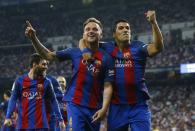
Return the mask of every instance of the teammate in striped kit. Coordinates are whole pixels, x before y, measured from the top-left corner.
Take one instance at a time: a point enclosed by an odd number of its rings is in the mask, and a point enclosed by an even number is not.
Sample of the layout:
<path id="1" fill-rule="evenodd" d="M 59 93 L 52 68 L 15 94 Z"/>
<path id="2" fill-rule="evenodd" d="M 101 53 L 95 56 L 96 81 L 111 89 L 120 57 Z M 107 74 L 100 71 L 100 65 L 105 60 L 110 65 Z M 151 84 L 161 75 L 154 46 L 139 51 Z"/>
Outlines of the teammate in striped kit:
<path id="1" fill-rule="evenodd" d="M 150 129 L 151 114 L 146 102 L 149 98 L 148 88 L 146 87 L 144 75 L 146 62 L 147 57 L 151 57 L 157 54 L 162 51 L 163 47 L 163 38 L 160 30 L 157 23 L 155 11 L 148 11 L 145 15 L 152 26 L 153 40 L 150 44 L 145 44 L 140 41 L 130 41 L 131 37 L 131 30 L 128 21 L 121 19 L 115 22 L 113 30 L 113 35 L 115 40 L 114 42 L 102 43 L 102 48 L 111 55 L 115 62 L 115 73 L 113 93 L 112 101 L 109 109 L 108 122 L 108 131 L 128 131 L 128 128 L 131 128 L 132 131 L 149 131 Z M 81 39 L 80 44 L 80 48 L 85 48 L 85 41 Z M 90 52 L 86 52 L 85 56 L 90 56 Z"/>
<path id="2" fill-rule="evenodd" d="M 18 77 L 13 84 L 12 93 L 8 107 L 5 123 L 4 121 L 5 126 L 6 125 L 10 125 L 11 123 L 11 116 L 17 102 L 18 106 L 18 112 L 17 129 L 20 130 L 35 131 L 33 130 L 40 131 L 45 131 L 49 130 L 48 122 L 47 121 L 46 112 L 45 101 L 49 99 L 52 104 L 55 111 L 56 112 L 58 112 L 57 116 L 60 121 L 60 124 L 63 129 L 64 127 L 64 123 L 61 114 L 59 110 L 58 105 L 53 89 L 52 85 L 50 81 L 46 76 L 45 78 L 47 67 L 47 61 L 41 57 L 37 54 L 33 54 L 30 59 L 30 69 L 29 73 Z"/>
<path id="3" fill-rule="evenodd" d="M 47 117 L 49 125 L 51 131 L 58 131 L 58 130 L 60 131 L 59 120 L 58 122 L 57 115 L 59 113 L 56 113 L 51 102 L 48 99 L 46 102 L 46 107 Z M 54 76 L 47 75 L 47 78 L 51 81 L 54 91 L 54 92 L 56 96 L 57 102 L 58 100 L 59 109 L 61 110 L 60 106 L 61 100 L 63 97 L 63 92 L 62 92 L 59 84 L 56 78 L 52 77 Z M 63 113 L 62 116 L 63 118 Z"/>
<path id="4" fill-rule="evenodd" d="M 62 116 L 64 120 L 65 125 L 67 126 L 68 122 L 67 117 L 67 109 L 66 102 L 63 101 L 63 98 L 59 98 L 58 100 L 61 112 Z M 59 76 L 58 78 L 57 76 L 57 80 L 60 85 L 61 89 L 63 93 L 63 95 L 66 91 L 66 86 L 67 88 L 66 84 L 66 80 L 63 76 Z"/>
<path id="5" fill-rule="evenodd" d="M 60 111 L 62 115 L 65 126 L 67 123 L 67 114 L 65 110 L 64 112 L 64 108 L 65 104 L 63 100 L 64 93 L 62 92 L 64 92 L 61 87 L 62 87 L 61 84 L 61 82 L 65 82 L 62 80 L 61 79 L 58 83 L 59 77 L 57 79 L 51 76 L 48 76 L 47 74 L 47 78 L 49 78 L 53 86 L 54 90 L 58 103 Z M 59 122 L 57 118 L 56 117 L 55 109 L 54 111 L 52 107 L 54 106 L 50 103 L 47 103 L 47 107 L 46 112 L 47 110 L 47 116 L 50 128 L 51 131 L 61 131 L 59 124 Z"/>
<path id="6" fill-rule="evenodd" d="M 71 48 L 56 52 L 52 52 L 45 48 L 40 42 L 36 36 L 35 31 L 29 22 L 27 22 L 27 28 L 25 32 L 28 38 L 30 38 L 36 50 L 40 54 L 45 58 L 49 60 L 57 59 L 61 61 L 68 59 L 71 59 L 73 64 L 73 76 L 69 85 L 67 88 L 64 99 L 67 103 L 68 123 L 68 130 L 78 131 L 89 130 L 99 130 L 100 124 L 99 120 L 104 116 L 108 108 L 110 101 L 112 93 L 112 87 L 111 83 L 113 80 L 113 76 L 114 74 L 112 60 L 109 55 L 105 53 L 106 52 L 99 48 L 99 41 L 102 36 L 102 26 L 100 22 L 94 18 L 89 18 L 84 24 L 83 29 L 84 27 L 83 39 L 87 40 L 87 45 L 88 49 L 92 52 L 92 58 L 89 60 L 85 60 L 82 56 L 83 52 L 78 48 Z M 103 98 L 101 97 L 103 93 Z"/>

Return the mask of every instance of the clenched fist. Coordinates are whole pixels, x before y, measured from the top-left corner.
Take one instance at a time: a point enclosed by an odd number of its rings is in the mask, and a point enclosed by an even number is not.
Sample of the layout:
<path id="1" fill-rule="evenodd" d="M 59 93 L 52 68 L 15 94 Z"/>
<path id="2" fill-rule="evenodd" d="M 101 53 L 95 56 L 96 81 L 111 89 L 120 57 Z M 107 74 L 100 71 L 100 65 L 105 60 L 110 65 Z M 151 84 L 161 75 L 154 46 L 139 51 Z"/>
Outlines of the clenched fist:
<path id="1" fill-rule="evenodd" d="M 145 13 L 145 14 L 148 21 L 153 24 L 154 23 L 156 22 L 156 15 L 155 11 L 151 10 L 153 11 L 150 10 Z"/>
<path id="2" fill-rule="evenodd" d="M 13 125 L 12 124 L 12 123 L 11 119 L 5 119 L 4 124 L 4 125 L 9 126 Z"/>
<path id="3" fill-rule="evenodd" d="M 36 35 L 36 31 L 35 30 L 32 26 L 29 21 L 26 21 L 27 26 L 25 31 L 25 35 L 30 39 L 32 40 Z"/>

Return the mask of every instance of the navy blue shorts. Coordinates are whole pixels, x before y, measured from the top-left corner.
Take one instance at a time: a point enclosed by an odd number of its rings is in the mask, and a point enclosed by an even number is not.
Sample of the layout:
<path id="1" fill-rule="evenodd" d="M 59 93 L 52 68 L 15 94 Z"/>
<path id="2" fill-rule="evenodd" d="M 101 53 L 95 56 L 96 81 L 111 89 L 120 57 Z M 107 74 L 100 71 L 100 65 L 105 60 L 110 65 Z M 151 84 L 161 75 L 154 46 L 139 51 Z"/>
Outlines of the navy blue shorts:
<path id="1" fill-rule="evenodd" d="M 15 131 L 16 130 L 15 127 L 11 126 L 7 126 L 3 125 L 1 129 L 1 131 Z"/>
<path id="2" fill-rule="evenodd" d="M 67 129 L 69 131 L 69 130 L 76 131 L 99 131 L 100 126 L 100 122 L 98 122 L 92 123 L 92 117 L 95 113 L 97 110 L 98 109 L 93 109 L 86 107 L 74 104 L 75 103 L 69 102 L 67 104 L 67 114 L 68 118 Z"/>
<path id="3" fill-rule="evenodd" d="M 108 131 L 128 131 L 128 128 L 132 129 L 130 130 L 133 131 L 150 131 L 151 129 L 151 113 L 147 104 L 145 103 L 141 103 L 143 104 L 129 105 L 121 105 L 111 104 L 109 109 L 108 120 Z"/>

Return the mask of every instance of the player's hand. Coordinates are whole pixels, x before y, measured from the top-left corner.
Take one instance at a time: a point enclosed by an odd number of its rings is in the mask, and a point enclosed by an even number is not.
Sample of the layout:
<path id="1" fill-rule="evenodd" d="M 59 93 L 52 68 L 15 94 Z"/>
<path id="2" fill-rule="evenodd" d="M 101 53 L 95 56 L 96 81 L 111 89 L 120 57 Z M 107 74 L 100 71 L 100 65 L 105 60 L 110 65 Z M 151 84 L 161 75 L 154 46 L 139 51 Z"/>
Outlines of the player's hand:
<path id="1" fill-rule="evenodd" d="M 25 32 L 25 34 L 28 38 L 32 40 L 36 35 L 36 33 L 35 29 L 34 29 L 29 21 L 26 21 L 26 25 L 27 25 Z"/>
<path id="2" fill-rule="evenodd" d="M 67 110 L 67 106 L 64 102 L 63 104 L 63 111 L 66 111 Z"/>
<path id="3" fill-rule="evenodd" d="M 88 60 L 92 58 L 92 57 L 91 53 L 83 53 L 82 55 L 84 60 Z"/>
<path id="4" fill-rule="evenodd" d="M 64 123 L 64 121 L 60 121 L 59 123 L 60 131 L 65 131 L 65 127 L 66 127 Z"/>
<path id="5" fill-rule="evenodd" d="M 150 10 L 145 13 L 145 14 L 148 21 L 153 24 L 156 22 L 156 15 L 155 11 L 151 10 L 153 11 Z"/>
<path id="6" fill-rule="evenodd" d="M 86 45 L 86 44 L 85 40 L 82 38 L 79 40 L 79 47 L 82 52 L 87 46 Z M 91 53 L 87 52 L 82 54 L 84 60 L 87 60 L 92 58 L 92 57 Z"/>
<path id="7" fill-rule="evenodd" d="M 12 123 L 11 119 L 5 119 L 4 124 L 4 125 L 9 126 L 13 125 L 12 124 Z"/>
<path id="8" fill-rule="evenodd" d="M 101 109 L 99 110 L 93 115 L 92 119 L 92 123 L 103 119 L 104 118 L 106 114 L 106 110 Z"/>

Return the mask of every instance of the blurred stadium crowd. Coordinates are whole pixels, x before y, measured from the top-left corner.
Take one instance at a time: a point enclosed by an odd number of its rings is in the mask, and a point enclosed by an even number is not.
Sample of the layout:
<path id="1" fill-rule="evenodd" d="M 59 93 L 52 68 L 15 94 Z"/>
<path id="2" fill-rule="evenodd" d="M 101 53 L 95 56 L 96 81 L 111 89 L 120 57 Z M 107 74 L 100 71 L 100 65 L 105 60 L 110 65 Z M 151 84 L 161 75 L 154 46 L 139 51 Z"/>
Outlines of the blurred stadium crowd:
<path id="1" fill-rule="evenodd" d="M 74 47 L 78 45 L 78 41 L 82 34 L 82 24 L 85 19 L 92 16 L 101 20 L 104 26 L 104 40 L 112 40 L 112 30 L 111 25 L 117 18 L 125 18 L 130 21 L 133 34 L 145 32 L 152 30 L 150 26 L 145 19 L 144 12 L 149 9 L 156 9 L 159 24 L 190 21 L 195 20 L 195 14 L 194 10 L 195 6 L 195 0 L 190 0 L 186 1 L 180 0 L 169 0 L 171 1 L 157 0 L 145 1 L 121 0 L 117 2 L 113 0 L 101 0 L 95 1 L 90 5 L 84 5 L 79 0 L 72 0 L 72 2 L 67 2 L 63 0 L 57 2 L 52 1 L 48 2 L 41 2 L 33 4 L 15 5 L 3 7 L 0 7 L 0 35 L 0 78 L 4 79 L 7 78 L 12 80 L 18 75 L 28 71 L 28 58 L 34 51 L 32 46 L 29 46 L 30 42 L 24 37 L 25 21 L 29 19 L 37 31 L 38 35 L 44 43 L 48 37 L 65 36 L 72 36 L 73 40 L 71 42 Z M 150 89 L 151 91 L 151 99 L 150 103 L 152 112 L 152 127 L 154 131 L 195 131 L 195 103 L 193 103 L 195 98 L 195 84 L 183 85 L 174 84 L 165 86 L 159 85 Z M 177 33 L 181 31 L 178 30 L 169 34 L 164 33 L 165 50 L 156 57 L 148 60 L 147 69 L 161 68 L 178 67 L 182 63 L 191 63 L 195 62 L 195 33 L 192 38 L 186 38 L 184 39 Z M 68 79 L 72 74 L 70 61 L 65 62 L 66 63 L 51 62 L 49 66 L 49 74 L 56 76 L 64 76 Z M 3 116 L 1 111 L 0 114 L 0 121 L 3 122 Z M 49 48 L 53 49 L 52 45 L 47 43 Z M 66 48 L 66 46 L 57 48 L 59 49 Z M 137 35 L 133 35 L 134 39 L 136 39 Z M 195 22 L 193 26 L 195 28 Z"/>
<path id="2" fill-rule="evenodd" d="M 154 131 L 194 131 L 195 123 L 195 108 L 194 104 L 195 104 L 192 100 L 195 98 L 195 91 L 194 84 L 190 86 L 181 85 L 169 86 L 161 86 L 157 87 L 151 91 L 152 100 L 151 101 L 150 105 L 152 113 L 152 122 L 153 126 L 152 126 Z"/>

